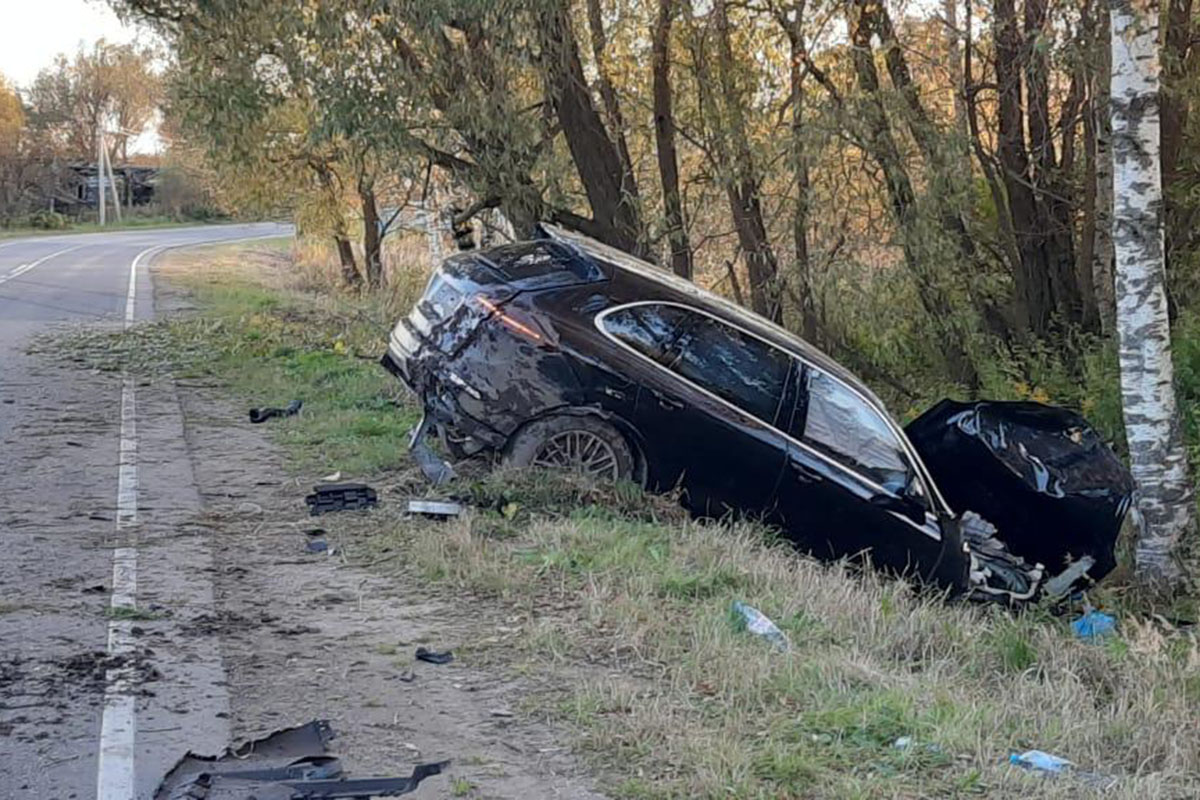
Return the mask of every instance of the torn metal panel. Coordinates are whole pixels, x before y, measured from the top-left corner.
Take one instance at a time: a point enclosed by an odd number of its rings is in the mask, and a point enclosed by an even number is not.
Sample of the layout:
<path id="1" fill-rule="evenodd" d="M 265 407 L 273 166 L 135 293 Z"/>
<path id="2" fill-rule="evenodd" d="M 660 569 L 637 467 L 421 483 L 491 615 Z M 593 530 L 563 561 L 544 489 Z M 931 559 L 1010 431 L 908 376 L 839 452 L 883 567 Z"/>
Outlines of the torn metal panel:
<path id="1" fill-rule="evenodd" d="M 958 511 L 973 510 L 995 526 L 1008 551 L 1029 562 L 1043 564 L 1051 574 L 1070 569 L 1078 582 L 1082 568 L 1073 566 L 1090 557 L 1095 563 L 1085 572 L 1090 580 L 1098 580 L 1115 567 L 1115 546 L 1121 524 L 1129 508 L 1134 487 L 1130 473 L 1087 421 L 1069 410 L 1028 402 L 990 402 L 960 403 L 944 400 L 907 426 L 907 434 L 931 472 L 951 507 Z M 1054 587 L 1062 594 L 1061 580 Z"/>

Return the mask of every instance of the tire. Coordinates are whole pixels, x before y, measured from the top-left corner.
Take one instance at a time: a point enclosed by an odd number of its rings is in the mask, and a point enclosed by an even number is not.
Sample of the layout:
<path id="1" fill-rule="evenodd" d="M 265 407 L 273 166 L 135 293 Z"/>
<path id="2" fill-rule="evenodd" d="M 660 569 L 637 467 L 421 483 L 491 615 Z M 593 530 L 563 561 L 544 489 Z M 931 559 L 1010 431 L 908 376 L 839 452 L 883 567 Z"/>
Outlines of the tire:
<path id="1" fill-rule="evenodd" d="M 591 415 L 558 415 L 537 420 L 524 426 L 511 438 L 502 455 L 502 464 L 507 467 L 535 467 L 549 469 L 565 469 L 581 472 L 599 480 L 612 481 L 635 479 L 636 460 L 626 439 L 615 427 Z"/>

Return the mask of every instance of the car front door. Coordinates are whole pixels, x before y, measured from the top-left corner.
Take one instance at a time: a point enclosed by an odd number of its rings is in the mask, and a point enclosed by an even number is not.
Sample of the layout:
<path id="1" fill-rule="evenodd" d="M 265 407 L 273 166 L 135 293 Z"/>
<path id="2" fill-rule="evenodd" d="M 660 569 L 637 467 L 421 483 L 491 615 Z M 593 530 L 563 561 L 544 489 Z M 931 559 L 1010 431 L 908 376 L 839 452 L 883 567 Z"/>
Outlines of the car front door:
<path id="1" fill-rule="evenodd" d="M 783 424 L 790 437 L 786 465 L 779 486 L 777 501 L 779 518 L 787 536 L 822 558 L 867 554 L 873 564 L 904 572 L 915 571 L 925 576 L 939 564 L 942 547 L 942 533 L 933 515 L 928 513 L 928 492 L 897 434 L 878 408 L 837 378 L 810 366 L 803 366 L 791 418 Z"/>
<path id="2" fill-rule="evenodd" d="M 605 315 L 604 330 L 638 350 L 658 368 L 654 377 L 643 383 L 637 398 L 634 423 L 643 436 L 652 487 L 663 490 L 682 488 L 686 505 L 697 514 L 719 518 L 732 511 L 769 517 L 769 504 L 786 458 L 787 440 L 774 426 L 791 365 L 790 356 L 752 335 L 696 310 L 676 304 L 648 302 L 623 307 Z"/>

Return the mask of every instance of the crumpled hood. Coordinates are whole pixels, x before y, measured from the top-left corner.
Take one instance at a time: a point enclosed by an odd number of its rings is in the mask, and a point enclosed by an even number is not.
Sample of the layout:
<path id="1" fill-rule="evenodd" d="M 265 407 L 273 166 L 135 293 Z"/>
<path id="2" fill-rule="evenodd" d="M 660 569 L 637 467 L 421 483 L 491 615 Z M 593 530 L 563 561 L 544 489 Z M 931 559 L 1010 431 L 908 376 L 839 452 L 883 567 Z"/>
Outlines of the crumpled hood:
<path id="1" fill-rule="evenodd" d="M 1135 488 L 1130 473 L 1098 434 L 1080 415 L 1065 409 L 1029 402 L 985 402 L 965 403 L 943 400 L 907 426 L 905 430 L 954 512 L 973 511 L 994 525 L 1007 549 L 1027 562 L 1044 564 L 1049 575 L 1061 572 L 1069 563 L 1090 555 L 1096 562 L 1088 574 L 1096 581 L 1114 568 L 1116 540 Z"/>

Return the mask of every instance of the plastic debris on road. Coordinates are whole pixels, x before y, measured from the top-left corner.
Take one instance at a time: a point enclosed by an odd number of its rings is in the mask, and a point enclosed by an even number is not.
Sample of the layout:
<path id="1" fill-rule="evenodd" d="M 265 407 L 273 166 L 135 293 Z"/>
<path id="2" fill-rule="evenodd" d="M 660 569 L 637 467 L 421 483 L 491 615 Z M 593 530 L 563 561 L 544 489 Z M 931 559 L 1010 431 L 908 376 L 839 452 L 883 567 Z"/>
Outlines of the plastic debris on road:
<path id="1" fill-rule="evenodd" d="M 734 601 L 731 607 L 732 612 L 739 623 L 743 625 L 746 630 L 769 641 L 777 649 L 783 651 L 790 651 L 790 643 L 785 634 L 766 616 L 757 609 L 739 601 Z"/>

